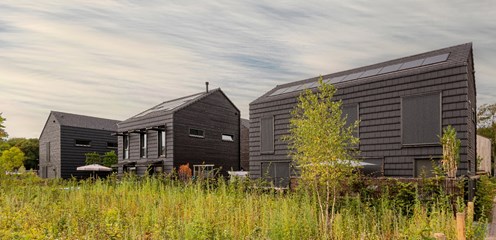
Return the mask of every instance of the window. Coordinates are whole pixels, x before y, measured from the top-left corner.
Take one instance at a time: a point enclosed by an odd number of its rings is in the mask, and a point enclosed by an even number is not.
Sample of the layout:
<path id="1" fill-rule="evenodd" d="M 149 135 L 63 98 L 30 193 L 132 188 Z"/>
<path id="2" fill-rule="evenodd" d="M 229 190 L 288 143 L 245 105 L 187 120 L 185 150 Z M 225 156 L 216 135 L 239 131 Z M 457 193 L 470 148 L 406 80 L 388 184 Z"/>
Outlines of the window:
<path id="1" fill-rule="evenodd" d="M 129 159 L 129 137 L 131 136 L 127 135 L 124 135 L 123 138 L 124 152 L 123 150 L 124 154 L 123 158 L 125 159 Z"/>
<path id="2" fill-rule="evenodd" d="M 158 131 L 158 143 L 159 141 L 158 148 L 159 156 L 165 156 L 166 154 L 166 132 L 162 130 Z"/>
<path id="3" fill-rule="evenodd" d="M 204 164 L 202 165 L 193 165 L 193 175 L 196 179 L 201 178 L 199 179 L 210 178 L 214 176 L 214 165 L 212 164 Z"/>
<path id="4" fill-rule="evenodd" d="M 222 141 L 224 141 L 233 142 L 234 140 L 234 136 L 232 135 L 226 134 L 222 134 Z"/>
<path id="5" fill-rule="evenodd" d="M 80 140 L 76 139 L 75 142 L 75 146 L 82 147 L 91 147 L 91 141 L 89 140 Z"/>
<path id="6" fill-rule="evenodd" d="M 261 118 L 260 128 L 261 140 L 261 153 L 274 153 L 274 116 L 269 116 L 271 117 L 267 117 Z"/>
<path id="7" fill-rule="evenodd" d="M 365 159 L 362 159 L 360 163 L 363 167 L 364 168 L 360 168 L 360 170 L 365 176 L 378 177 L 383 176 L 383 159 L 381 158 L 369 158 Z"/>
<path id="8" fill-rule="evenodd" d="M 144 129 L 143 132 L 140 133 L 140 157 L 142 158 L 146 158 L 147 156 L 147 134 Z"/>
<path id="9" fill-rule="evenodd" d="M 50 142 L 47 142 L 45 146 L 46 152 L 46 158 L 47 162 L 50 162 Z"/>
<path id="10" fill-rule="evenodd" d="M 402 144 L 405 145 L 432 144 L 438 144 L 439 140 L 438 135 L 441 135 L 441 100 L 440 93 L 427 94 L 403 97 L 401 103 L 401 116 Z"/>
<path id="11" fill-rule="evenodd" d="M 203 138 L 205 137 L 204 132 L 203 130 L 196 129 L 190 128 L 189 131 L 189 135 L 190 137 Z"/>
<path id="12" fill-rule="evenodd" d="M 346 123 L 345 127 L 347 127 L 354 124 L 358 119 L 358 114 L 359 116 L 358 109 L 358 104 L 354 104 L 352 105 L 343 105 L 342 111 L 342 115 L 343 119 L 346 115 Z M 357 127 L 353 133 L 354 138 L 359 136 L 359 130 Z"/>
<path id="13" fill-rule="evenodd" d="M 440 159 L 427 159 L 423 158 L 425 159 L 415 159 L 414 165 L 415 165 L 414 173 L 414 177 L 434 177 L 435 175 L 433 171 L 435 166 L 436 167 L 440 167 Z"/>
<path id="14" fill-rule="evenodd" d="M 107 142 L 107 148 L 116 149 L 117 149 L 117 145 L 118 146 L 116 142 Z"/>
<path id="15" fill-rule="evenodd" d="M 262 171 L 262 178 L 263 178 L 267 181 L 273 183 L 275 187 L 289 187 L 290 175 L 290 163 L 288 162 L 263 162 L 261 167 Z"/>

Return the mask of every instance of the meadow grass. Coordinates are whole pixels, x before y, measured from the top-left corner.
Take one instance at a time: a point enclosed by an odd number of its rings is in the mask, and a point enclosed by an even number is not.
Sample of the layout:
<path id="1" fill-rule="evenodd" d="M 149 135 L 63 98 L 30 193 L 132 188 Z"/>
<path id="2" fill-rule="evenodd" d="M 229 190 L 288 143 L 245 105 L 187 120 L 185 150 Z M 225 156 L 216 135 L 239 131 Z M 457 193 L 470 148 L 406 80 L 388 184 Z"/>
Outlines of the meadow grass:
<path id="1" fill-rule="evenodd" d="M 35 176 L 3 176 L 0 180 L 0 239 L 7 239 L 320 239 L 318 217 L 318 205 L 313 194 L 302 190 L 295 192 L 280 192 L 254 187 L 252 182 L 228 183 L 222 180 L 211 183 L 185 183 L 167 178 L 146 177 L 139 179 L 130 177 L 118 181 L 114 178 L 90 181 L 41 180 Z M 408 214 L 404 213 L 397 207 L 393 198 L 386 196 L 368 201 L 356 196 L 341 198 L 333 231 L 333 239 L 423 239 L 431 236 L 435 232 L 443 232 L 450 240 L 455 237 L 455 220 L 452 208 L 448 201 L 442 198 L 425 206 L 419 201 L 415 202 Z"/>

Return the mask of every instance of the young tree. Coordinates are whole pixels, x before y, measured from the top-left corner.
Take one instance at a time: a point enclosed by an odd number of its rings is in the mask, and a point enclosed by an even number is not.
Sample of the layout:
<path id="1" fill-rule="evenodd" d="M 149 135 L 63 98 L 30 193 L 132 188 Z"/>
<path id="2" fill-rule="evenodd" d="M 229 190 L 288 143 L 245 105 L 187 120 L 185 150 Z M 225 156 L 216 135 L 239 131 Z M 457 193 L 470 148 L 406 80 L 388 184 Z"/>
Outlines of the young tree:
<path id="1" fill-rule="evenodd" d="M 13 170 L 18 168 L 23 165 L 24 158 L 24 154 L 19 148 L 15 147 L 11 147 L 10 149 L 3 152 L 1 157 L 0 158 L 0 168 L 4 171 L 13 171 Z"/>
<path id="2" fill-rule="evenodd" d="M 443 129 L 443 135 L 440 139 L 443 149 L 443 157 L 442 162 L 443 168 L 447 174 L 447 176 L 451 178 L 455 178 L 459 162 L 460 157 L 459 148 L 460 150 L 461 141 L 457 138 L 457 134 L 455 128 L 450 125 Z"/>
<path id="3" fill-rule="evenodd" d="M 110 152 L 106 152 L 102 157 L 102 163 L 104 166 L 111 167 L 113 165 L 118 163 L 118 158 L 116 153 L 114 152 L 116 151 L 108 151 Z"/>
<path id="4" fill-rule="evenodd" d="M 85 154 L 86 158 L 85 162 L 87 165 L 96 164 L 101 164 L 101 157 L 98 153 L 94 152 L 90 152 L 92 153 L 87 153 Z"/>
<path id="5" fill-rule="evenodd" d="M 4 140 L 4 138 L 7 138 L 8 136 L 7 131 L 6 133 L 4 123 L 6 119 L 6 118 L 1 117 L 2 113 L 0 113 L 0 142 Z"/>
<path id="6" fill-rule="evenodd" d="M 325 83 L 320 77 L 318 90 L 315 94 L 311 90 L 307 90 L 298 97 L 298 104 L 291 113 L 292 117 L 290 121 L 290 134 L 284 139 L 289 142 L 290 154 L 300 170 L 301 180 L 306 186 L 311 186 L 317 197 L 320 209 L 320 220 L 323 233 L 326 238 L 332 236 L 332 224 L 334 220 L 336 198 L 353 175 L 353 171 L 356 165 L 354 158 L 356 151 L 354 147 L 360 140 L 352 135 L 358 125 L 358 121 L 346 128 L 346 116 L 342 116 L 342 102 L 332 99 L 336 91 L 333 85 Z"/>

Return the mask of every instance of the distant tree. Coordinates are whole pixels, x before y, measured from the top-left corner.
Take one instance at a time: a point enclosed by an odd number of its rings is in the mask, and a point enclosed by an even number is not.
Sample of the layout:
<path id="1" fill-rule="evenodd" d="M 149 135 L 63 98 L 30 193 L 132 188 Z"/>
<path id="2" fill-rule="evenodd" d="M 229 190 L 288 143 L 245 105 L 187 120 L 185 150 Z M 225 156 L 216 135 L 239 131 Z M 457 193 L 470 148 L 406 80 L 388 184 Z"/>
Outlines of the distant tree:
<path id="1" fill-rule="evenodd" d="M 117 153 L 116 155 L 115 151 L 108 151 L 110 152 L 106 152 L 102 157 L 102 164 L 105 166 L 110 167 L 115 164 L 117 164 L 118 160 Z"/>
<path id="2" fill-rule="evenodd" d="M 87 165 L 96 164 L 101 164 L 101 157 L 98 153 L 94 152 L 90 152 L 92 153 L 87 153 L 85 154 L 86 158 L 85 162 Z"/>
<path id="3" fill-rule="evenodd" d="M 8 135 L 6 131 L 5 130 L 4 122 L 7 121 L 5 120 L 7 119 L 2 117 L 2 113 L 0 111 L 0 141 L 3 141 L 6 137 L 7 139 Z"/>
<path id="4" fill-rule="evenodd" d="M 477 113 L 477 124 L 479 128 L 483 128 L 492 127 L 495 125 L 496 115 L 496 103 L 494 104 L 484 104 L 479 107 Z"/>
<path id="5" fill-rule="evenodd" d="M 0 158 L 0 168 L 4 171 L 14 171 L 12 170 L 17 169 L 22 166 L 23 166 L 24 156 L 25 158 L 24 154 L 19 148 L 15 147 L 11 147 L 10 149 L 3 152 L 1 157 Z"/>
<path id="6" fill-rule="evenodd" d="M 24 138 L 10 138 L 5 142 L 6 144 L 9 148 L 14 146 L 17 147 L 25 154 L 24 165 L 26 169 L 35 169 L 38 167 L 39 159 L 39 140 L 35 138 L 28 139 Z M 0 146 L 0 152 L 2 147 L 3 146 Z"/>
<path id="7" fill-rule="evenodd" d="M 356 165 L 354 158 L 356 150 L 352 147 L 357 145 L 360 140 L 352 135 L 358 126 L 358 121 L 346 128 L 346 116 L 342 116 L 342 102 L 332 99 L 336 91 L 335 86 L 325 83 L 320 77 L 318 91 L 315 93 L 308 89 L 299 96 L 297 105 L 291 114 L 289 135 L 285 139 L 289 144 L 290 154 L 300 170 L 300 174 L 303 185 L 308 186 L 315 192 L 319 205 L 319 220 L 324 238 L 330 238 L 332 234 L 332 227 L 334 219 L 336 202 L 337 198 L 351 179 Z"/>

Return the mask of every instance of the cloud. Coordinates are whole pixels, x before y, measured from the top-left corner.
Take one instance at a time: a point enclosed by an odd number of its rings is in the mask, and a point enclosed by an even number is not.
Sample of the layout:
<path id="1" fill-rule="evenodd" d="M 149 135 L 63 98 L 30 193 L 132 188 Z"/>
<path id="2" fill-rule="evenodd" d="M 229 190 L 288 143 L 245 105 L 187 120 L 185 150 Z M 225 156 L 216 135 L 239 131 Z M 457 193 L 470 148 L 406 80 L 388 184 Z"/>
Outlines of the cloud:
<path id="1" fill-rule="evenodd" d="M 212 87 L 221 87 L 241 110 L 243 117 L 248 117 L 248 104 L 275 85 L 366 65 L 466 42 L 474 42 L 475 64 L 479 103 L 493 103 L 496 84 L 491 81 L 496 72 L 492 66 L 496 65 L 495 52 L 492 42 L 496 34 L 496 25 L 492 18 L 496 13 L 492 1 L 406 1 L 399 4 L 393 1 L 310 1 L 279 4 L 273 1 L 166 1 L 61 1 L 1 1 L 0 9 L 0 110 L 7 118 L 7 130 L 11 136 L 38 137 L 50 110 L 57 110 L 117 119 L 125 119 L 165 100 L 203 91 L 205 81 L 209 81 Z"/>

